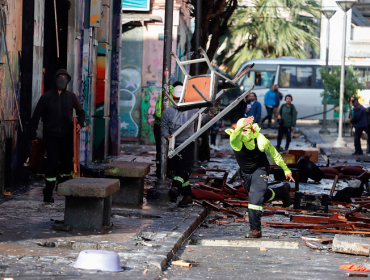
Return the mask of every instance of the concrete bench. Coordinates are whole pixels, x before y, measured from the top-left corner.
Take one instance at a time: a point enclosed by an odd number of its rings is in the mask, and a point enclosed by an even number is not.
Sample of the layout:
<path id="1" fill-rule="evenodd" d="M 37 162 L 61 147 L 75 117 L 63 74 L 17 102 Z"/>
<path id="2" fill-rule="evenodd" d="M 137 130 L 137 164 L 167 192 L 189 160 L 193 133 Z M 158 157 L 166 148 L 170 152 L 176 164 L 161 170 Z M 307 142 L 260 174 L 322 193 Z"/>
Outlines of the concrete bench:
<path id="1" fill-rule="evenodd" d="M 94 178 L 76 178 L 58 185 L 58 195 L 66 197 L 65 208 L 64 224 L 70 226 L 72 230 L 77 230 L 100 231 L 103 226 L 110 226 L 110 222 L 112 199 L 112 194 L 118 191 L 120 182 L 116 179 Z"/>
<path id="2" fill-rule="evenodd" d="M 130 162 L 117 161 L 107 164 L 105 167 L 104 176 L 108 178 L 116 178 L 120 180 L 120 190 L 113 195 L 113 205 L 139 205 L 143 203 L 144 187 L 144 178 L 150 171 L 150 163 Z"/>

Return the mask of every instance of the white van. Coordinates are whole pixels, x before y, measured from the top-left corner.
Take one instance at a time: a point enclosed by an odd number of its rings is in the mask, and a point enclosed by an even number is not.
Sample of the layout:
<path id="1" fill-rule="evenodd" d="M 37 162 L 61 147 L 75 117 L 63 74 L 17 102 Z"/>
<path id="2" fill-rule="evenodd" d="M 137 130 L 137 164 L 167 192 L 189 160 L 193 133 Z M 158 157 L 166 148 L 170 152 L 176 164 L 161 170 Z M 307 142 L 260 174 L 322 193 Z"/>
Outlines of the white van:
<path id="1" fill-rule="evenodd" d="M 291 94 L 293 98 L 293 103 L 297 109 L 298 113 L 298 118 L 311 119 L 323 119 L 323 109 L 321 93 L 323 92 L 323 85 L 321 82 L 320 68 L 325 68 L 325 61 L 314 59 L 297 59 L 293 57 L 283 57 L 276 59 L 256 59 L 245 62 L 240 68 L 237 74 L 239 74 L 248 64 L 255 63 L 254 67 L 244 78 L 239 81 L 240 90 L 247 89 L 254 84 L 255 87 L 254 92 L 256 93 L 258 101 L 262 104 L 262 118 L 267 115 L 264 103 L 264 97 L 270 86 L 278 84 L 280 88 L 279 91 L 284 95 Z M 367 80 L 363 78 L 370 76 L 370 60 L 347 60 L 345 66 L 354 65 L 356 70 L 360 71 L 362 81 Z M 370 83 L 368 80 L 365 84 L 365 89 L 362 93 L 364 106 L 369 106 L 370 102 Z M 327 114 L 327 119 L 334 119 L 334 110 L 330 110 Z M 341 61 L 330 61 L 330 65 L 340 66 Z M 328 110 L 334 107 L 328 104 Z"/>

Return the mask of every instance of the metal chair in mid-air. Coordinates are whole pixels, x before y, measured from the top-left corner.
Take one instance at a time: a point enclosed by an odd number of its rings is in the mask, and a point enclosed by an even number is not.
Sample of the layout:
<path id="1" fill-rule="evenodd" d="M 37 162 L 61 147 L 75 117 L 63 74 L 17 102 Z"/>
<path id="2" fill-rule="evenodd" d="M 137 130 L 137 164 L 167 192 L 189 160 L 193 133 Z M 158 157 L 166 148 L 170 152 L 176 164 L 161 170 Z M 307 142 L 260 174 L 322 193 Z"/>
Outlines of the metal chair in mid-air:
<path id="1" fill-rule="evenodd" d="M 174 53 L 170 53 L 175 59 L 185 77 L 180 99 L 177 103 L 166 93 L 167 96 L 174 105 L 184 110 L 194 109 L 195 108 L 210 107 L 214 104 L 218 90 L 221 89 L 228 89 L 236 87 L 236 82 L 215 71 L 205 51 L 200 46 L 199 50 L 203 58 L 185 61 L 181 61 Z M 210 74 L 206 74 L 195 76 L 191 76 L 184 67 L 184 65 L 188 65 L 196 63 L 201 63 L 206 62 L 210 70 Z"/>
<path id="2" fill-rule="evenodd" d="M 250 93 L 254 86 L 245 91 L 237 98 L 217 115 L 202 127 L 201 126 L 201 121 L 202 115 L 207 109 L 207 107 L 213 106 L 213 103 L 218 101 L 221 97 L 230 87 L 230 85 L 234 85 L 247 73 L 253 68 L 254 64 L 247 65 L 244 70 L 231 80 L 217 73 L 217 75 L 225 79 L 220 87 L 222 89 L 216 94 L 211 90 L 215 91 L 219 87 L 214 85 L 216 74 L 212 72 L 215 72 L 210 64 L 208 59 L 205 54 L 204 50 L 201 50 L 206 59 L 201 59 L 201 62 L 206 61 L 211 69 L 211 74 L 207 79 L 198 79 L 199 77 L 204 78 L 204 75 L 193 77 L 189 75 L 185 79 L 183 91 L 179 103 L 174 102 L 172 98 L 168 96 L 176 106 L 185 108 L 183 110 L 202 107 L 196 114 L 195 114 L 173 134 L 169 141 L 169 146 L 168 157 L 171 158 L 178 154 L 182 150 L 193 141 L 229 112 L 237 105 Z M 194 134 L 189 137 L 186 141 L 179 146 L 175 148 L 176 137 L 185 129 L 190 125 L 194 125 L 197 120 L 198 125 Z M 208 87 L 199 85 L 208 81 L 213 82 L 213 88 L 211 88 L 209 84 L 209 94 L 205 96 L 206 91 Z M 175 57 L 183 72 L 185 70 L 180 63 L 186 64 L 186 61 L 180 62 L 176 56 Z M 190 84 L 193 90 L 186 91 L 186 84 L 188 89 Z M 192 93 L 189 97 L 185 97 L 189 92 Z M 200 60 L 193 60 L 190 62 L 195 63 Z M 192 79 L 194 81 L 189 83 Z"/>

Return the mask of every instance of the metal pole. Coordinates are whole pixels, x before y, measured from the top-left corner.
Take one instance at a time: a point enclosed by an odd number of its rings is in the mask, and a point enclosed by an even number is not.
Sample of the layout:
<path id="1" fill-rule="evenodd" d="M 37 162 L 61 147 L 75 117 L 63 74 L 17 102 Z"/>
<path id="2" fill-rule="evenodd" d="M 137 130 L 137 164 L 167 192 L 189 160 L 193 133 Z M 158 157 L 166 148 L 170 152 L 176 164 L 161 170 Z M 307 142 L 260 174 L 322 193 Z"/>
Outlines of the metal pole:
<path id="1" fill-rule="evenodd" d="M 323 125 L 322 129 L 319 132 L 319 134 L 325 135 L 329 135 L 330 133 L 330 132 L 327 128 L 327 117 L 326 113 L 327 109 L 327 98 L 325 95 L 324 100 L 324 104 Z M 327 18 L 328 23 L 327 24 L 327 32 L 326 51 L 326 62 L 325 69 L 328 73 L 329 69 L 328 63 L 329 59 L 329 49 L 330 31 L 330 18 Z"/>
<path id="2" fill-rule="evenodd" d="M 346 147 L 346 143 L 343 138 L 343 109 L 344 93 L 345 87 L 344 89 L 345 69 L 345 62 L 346 42 L 347 20 L 347 13 L 348 12 L 344 11 L 344 20 L 343 25 L 344 23 L 343 32 L 342 54 L 341 76 L 340 87 L 340 93 L 339 122 L 338 137 L 336 141 L 334 142 L 333 146 L 337 148 L 341 148 Z"/>
<path id="3" fill-rule="evenodd" d="M 57 54 L 57 58 L 59 58 L 59 45 L 58 30 L 57 16 L 56 1 L 57 0 L 54 0 L 54 7 L 55 23 L 56 39 Z"/>
<path id="4" fill-rule="evenodd" d="M 202 35 L 201 31 L 201 27 L 202 5 L 202 0 L 196 0 L 195 19 L 195 55 L 194 59 L 199 59 L 200 57 L 199 47 L 201 47 L 201 39 Z M 191 169 L 191 172 L 200 174 L 204 174 L 206 173 L 205 169 L 200 166 L 199 157 L 199 138 L 198 136 L 195 140 L 193 165 Z M 194 73 L 196 76 L 200 74 L 200 63 L 196 63 L 195 66 L 195 71 Z"/>
<path id="5" fill-rule="evenodd" d="M 164 39 L 163 62 L 162 91 L 162 109 L 165 108 L 166 95 L 164 93 L 170 94 L 171 68 L 171 60 L 172 40 L 173 18 L 173 0 L 166 0 L 165 5 L 165 16 Z M 161 162 L 161 168 L 160 179 L 156 183 L 154 187 L 148 190 L 147 195 L 147 199 L 158 199 L 169 200 L 168 192 L 167 187 L 169 186 L 169 182 L 166 180 L 167 176 L 168 145 L 168 141 L 161 134 L 161 152 L 160 156 Z"/>
<path id="6" fill-rule="evenodd" d="M 5 125 L 4 125 L 0 123 L 0 198 L 3 198 L 5 182 Z"/>
<path id="7" fill-rule="evenodd" d="M 199 47 L 201 47 L 201 37 L 202 33 L 201 32 L 201 28 L 202 4 L 202 0 L 198 0 L 196 1 L 195 18 L 195 57 L 193 58 L 197 59 L 201 58 L 200 57 Z M 196 76 L 200 74 L 200 64 L 198 63 L 196 64 L 195 65 L 195 74 Z"/>

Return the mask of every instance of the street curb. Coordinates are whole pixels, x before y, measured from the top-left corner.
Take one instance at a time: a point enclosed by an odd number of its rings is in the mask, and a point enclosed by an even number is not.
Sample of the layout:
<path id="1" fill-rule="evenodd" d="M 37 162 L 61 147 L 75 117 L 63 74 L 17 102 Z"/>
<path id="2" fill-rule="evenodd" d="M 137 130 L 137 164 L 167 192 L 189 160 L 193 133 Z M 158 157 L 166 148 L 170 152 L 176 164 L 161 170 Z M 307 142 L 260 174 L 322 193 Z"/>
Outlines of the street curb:
<path id="1" fill-rule="evenodd" d="M 202 212 L 198 216 L 190 225 L 183 224 L 179 226 L 179 227 L 176 231 L 171 233 L 161 247 L 165 252 L 162 251 L 161 257 L 162 255 L 163 257 L 161 260 L 149 262 L 149 264 L 154 266 L 162 270 L 167 266 L 170 261 L 181 247 L 182 243 L 191 236 L 191 235 L 202 222 L 208 217 L 209 211 L 207 208 L 204 208 Z"/>

